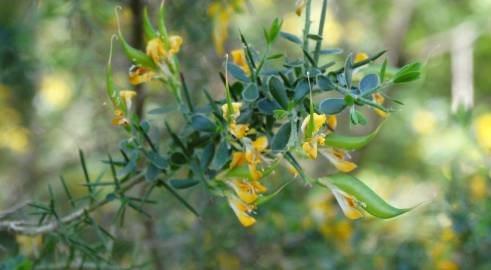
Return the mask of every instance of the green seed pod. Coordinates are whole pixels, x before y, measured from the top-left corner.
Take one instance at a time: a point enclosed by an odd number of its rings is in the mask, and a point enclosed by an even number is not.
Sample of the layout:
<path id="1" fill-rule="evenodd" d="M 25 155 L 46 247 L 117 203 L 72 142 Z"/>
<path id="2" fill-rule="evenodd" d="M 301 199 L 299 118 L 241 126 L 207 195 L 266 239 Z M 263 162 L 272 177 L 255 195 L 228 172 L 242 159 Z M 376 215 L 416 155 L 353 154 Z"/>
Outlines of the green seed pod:
<path id="1" fill-rule="evenodd" d="M 349 195 L 354 197 L 359 203 L 359 207 L 375 217 L 386 219 L 395 217 L 405 213 L 413 209 L 414 208 L 404 208 L 402 209 L 393 207 L 386 202 L 365 184 L 353 176 L 345 174 L 336 174 L 323 178 L 319 179 L 318 183 L 325 187 L 332 188 L 332 186 L 341 190 Z"/>

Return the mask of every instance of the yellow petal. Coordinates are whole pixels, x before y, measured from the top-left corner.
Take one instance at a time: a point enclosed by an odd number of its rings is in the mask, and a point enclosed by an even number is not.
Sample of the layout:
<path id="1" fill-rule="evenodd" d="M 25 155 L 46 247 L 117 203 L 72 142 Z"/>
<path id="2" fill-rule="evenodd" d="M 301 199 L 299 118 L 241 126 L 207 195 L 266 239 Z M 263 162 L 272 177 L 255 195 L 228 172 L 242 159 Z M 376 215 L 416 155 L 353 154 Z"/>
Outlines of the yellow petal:
<path id="1" fill-rule="evenodd" d="M 306 3 L 305 0 L 296 0 L 295 5 L 295 14 L 296 12 L 297 16 L 301 16 L 303 9 L 304 8 Z"/>
<path id="2" fill-rule="evenodd" d="M 327 119 L 326 122 L 329 127 L 334 130 L 335 128 L 336 130 L 337 124 L 337 119 L 336 115 L 329 115 L 328 117 L 327 115 Z"/>
<path id="3" fill-rule="evenodd" d="M 240 180 L 234 180 L 227 183 L 234 189 L 235 192 L 242 201 L 248 204 L 251 204 L 255 202 L 257 198 L 257 195 L 256 195 L 254 186 L 250 183 L 244 182 Z"/>
<path id="4" fill-rule="evenodd" d="M 368 59 L 368 55 L 366 53 L 362 52 L 358 53 L 357 53 L 354 59 L 354 63 L 357 63 L 365 60 Z"/>
<path id="5" fill-rule="evenodd" d="M 251 177 L 253 181 L 257 181 L 262 177 L 262 173 L 259 171 L 257 169 L 255 165 L 256 164 L 250 164 L 249 166 L 249 170 Z"/>
<path id="6" fill-rule="evenodd" d="M 345 216 L 351 219 L 357 219 L 361 217 L 363 217 L 363 213 L 357 208 L 357 203 L 356 199 L 340 190 L 334 187 L 332 191 Z"/>
<path id="7" fill-rule="evenodd" d="M 246 227 L 248 227 L 252 225 L 256 222 L 256 219 L 250 216 L 249 216 L 247 212 L 251 210 L 251 207 L 247 205 L 234 196 L 232 195 L 228 195 L 227 198 L 230 206 L 239 220 L 242 225 Z"/>
<path id="8" fill-rule="evenodd" d="M 314 113 L 313 116 L 314 128 L 313 132 L 315 133 L 319 131 L 323 124 L 326 123 L 327 118 L 325 114 L 320 114 Z M 301 128 L 304 133 L 305 131 L 305 130 L 309 124 L 310 120 L 310 115 L 309 115 L 303 120 Z"/>
<path id="9" fill-rule="evenodd" d="M 350 172 L 357 168 L 357 166 L 355 163 L 348 161 L 344 160 L 340 160 L 340 161 L 334 163 L 334 165 L 339 171 L 344 172 Z"/>
<path id="10" fill-rule="evenodd" d="M 289 167 L 288 165 L 288 172 L 292 174 L 293 174 L 294 177 L 298 177 L 299 175 L 299 174 L 296 168 L 290 165 Z"/>
<path id="11" fill-rule="evenodd" d="M 304 150 L 310 159 L 315 160 L 317 159 L 317 145 L 315 142 L 313 145 L 309 142 L 304 142 L 302 146 Z"/>
<path id="12" fill-rule="evenodd" d="M 234 152 L 232 155 L 232 159 L 230 163 L 229 168 L 234 168 L 243 164 L 244 164 L 245 160 L 245 156 L 243 152 Z"/>
<path id="13" fill-rule="evenodd" d="M 135 91 L 129 90 L 123 90 L 118 93 L 120 93 L 120 97 L 124 100 L 128 109 L 132 108 L 131 107 L 132 102 L 132 98 L 136 96 L 137 93 Z"/>
<path id="14" fill-rule="evenodd" d="M 247 75 L 250 75 L 250 70 L 246 60 L 244 50 L 242 49 L 238 49 L 231 52 L 232 60 L 236 65 L 240 66 Z"/>
<path id="15" fill-rule="evenodd" d="M 154 38 L 149 41 L 148 42 L 146 48 L 146 54 L 152 58 L 152 59 L 155 63 L 160 62 L 160 60 L 166 57 L 167 57 L 167 53 L 164 48 L 164 45 L 161 39 L 157 37 L 158 38 Z"/>
<path id="16" fill-rule="evenodd" d="M 266 136 L 259 136 L 253 143 L 252 141 L 252 146 L 258 153 L 264 152 L 268 145 L 268 140 Z"/>
<path id="17" fill-rule="evenodd" d="M 258 181 L 253 181 L 251 182 L 254 187 L 256 192 L 259 193 L 263 193 L 267 191 L 267 188 L 262 184 Z"/>
<path id="18" fill-rule="evenodd" d="M 229 130 L 232 135 L 238 139 L 240 139 L 244 137 L 248 134 L 249 128 L 250 127 L 246 124 L 240 124 L 230 123 L 229 126 Z"/>
<path id="19" fill-rule="evenodd" d="M 376 108 L 375 107 L 374 111 L 376 114 L 383 118 L 386 118 L 388 115 L 388 113 Z"/>
<path id="20" fill-rule="evenodd" d="M 232 120 L 236 120 L 240 115 L 240 109 L 242 105 L 242 103 L 240 102 L 233 102 L 231 105 L 233 111 L 230 113 L 232 118 Z M 228 111 L 228 104 L 223 104 L 221 107 L 222 113 L 224 118 L 227 118 L 229 112 Z"/>
<path id="21" fill-rule="evenodd" d="M 179 36 L 172 36 L 169 38 L 170 42 L 170 52 L 169 50 L 170 55 L 174 55 L 178 53 L 183 42 L 183 39 Z"/>
<path id="22" fill-rule="evenodd" d="M 146 82 L 150 80 L 155 76 L 155 72 L 154 72 L 149 69 L 142 67 L 136 67 L 136 66 L 130 70 L 129 75 L 129 82 L 134 85 L 140 84 Z"/>

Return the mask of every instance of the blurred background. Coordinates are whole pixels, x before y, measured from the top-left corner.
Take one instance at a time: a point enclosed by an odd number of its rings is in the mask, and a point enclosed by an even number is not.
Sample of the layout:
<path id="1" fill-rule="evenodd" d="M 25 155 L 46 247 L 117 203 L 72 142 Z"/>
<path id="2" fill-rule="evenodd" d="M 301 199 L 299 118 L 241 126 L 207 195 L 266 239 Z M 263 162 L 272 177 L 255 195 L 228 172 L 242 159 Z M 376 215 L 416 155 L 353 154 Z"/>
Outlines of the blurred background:
<path id="1" fill-rule="evenodd" d="M 117 236 L 109 256 L 122 267 L 145 262 L 148 269 L 491 269 L 491 207 L 490 190 L 491 168 L 491 34 L 491 0 L 409 0 L 349 1 L 331 0 L 324 38 L 326 48 L 344 48 L 345 54 L 351 51 L 373 53 L 383 48 L 388 49 L 388 62 L 397 67 L 416 60 L 425 64 L 424 77 L 415 83 L 389 90 L 389 94 L 406 104 L 388 118 L 377 138 L 367 147 L 352 155 L 360 167 L 354 174 L 395 206 L 406 207 L 425 202 L 411 212 L 393 220 L 379 220 L 368 217 L 354 221 L 345 218 L 327 189 L 305 187 L 299 180 L 288 186 L 283 192 L 259 210 L 257 224 L 248 230 L 242 227 L 224 200 L 210 198 L 204 187 L 198 186 L 183 193 L 201 212 L 201 220 L 197 219 L 164 191 L 155 192 L 151 197 L 158 202 L 146 209 L 154 218 L 148 219 L 136 212 L 128 212 L 125 226 L 120 229 L 111 222 L 116 206 L 103 207 L 94 217 Z M 49 182 L 61 204 L 67 204 L 59 178 L 62 174 L 75 196 L 85 195 L 83 175 L 78 159 L 78 149 L 84 150 L 93 179 L 108 169 L 100 162 L 109 153 L 117 153 L 117 142 L 124 137 L 123 130 L 110 124 L 112 110 L 105 93 L 104 70 L 108 55 L 111 35 L 118 31 L 114 8 L 120 4 L 121 27 L 131 43 L 140 47 L 138 24 L 143 4 L 147 4 L 154 19 L 161 1 L 146 0 L 108 1 L 94 0 L 24 0 L 0 2 L 0 211 L 30 200 L 46 200 Z M 196 103 L 205 103 L 202 90 L 205 85 L 216 97 L 224 95 L 218 74 L 225 53 L 240 47 L 239 29 L 259 51 L 263 47 L 262 30 L 276 17 L 284 18 L 283 31 L 300 35 L 304 21 L 294 14 L 294 0 L 166 0 L 168 30 L 183 36 L 184 42 L 179 58 Z M 6 261 L 19 255 L 31 258 L 38 258 L 42 238 L 19 237 L 0 232 L 0 260 Z M 157 84 L 151 83 L 144 88 L 144 112 L 163 105 L 173 98 Z M 127 81 L 128 61 L 117 45 L 112 59 L 115 83 L 121 88 L 131 88 Z M 346 117 L 341 117 L 340 132 L 347 134 L 364 134 L 374 129 L 381 120 L 375 113 L 366 112 L 371 121 L 368 126 L 349 129 Z M 291 58 L 302 54 L 286 41 L 280 39 L 273 49 Z M 327 175 L 324 160 L 313 164 L 306 164 L 313 175 Z M 293 176 L 279 171 L 269 181 L 268 186 L 278 186 Z M 151 121 L 163 127 L 163 116 L 145 115 Z M 313 0 L 313 19 L 319 14 L 321 1 Z M 324 61 L 337 60 L 340 66 L 342 58 L 325 57 Z"/>

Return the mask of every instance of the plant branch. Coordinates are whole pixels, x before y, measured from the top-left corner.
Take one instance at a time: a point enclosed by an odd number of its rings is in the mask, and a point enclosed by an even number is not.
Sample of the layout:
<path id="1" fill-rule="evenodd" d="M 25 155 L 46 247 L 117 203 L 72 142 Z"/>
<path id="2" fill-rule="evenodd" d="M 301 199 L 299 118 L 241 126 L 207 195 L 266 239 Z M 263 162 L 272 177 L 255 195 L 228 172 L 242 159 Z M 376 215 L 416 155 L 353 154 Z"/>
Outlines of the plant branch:
<path id="1" fill-rule="evenodd" d="M 59 221 L 55 221 L 47 223 L 41 225 L 35 224 L 30 223 L 24 220 L 6 221 L 0 222 L 0 231 L 8 231 L 13 232 L 18 234 L 31 235 L 36 235 L 45 234 L 53 231 L 57 229 L 60 225 L 64 224 L 68 224 L 79 219 L 84 217 L 85 213 L 89 213 L 103 206 L 112 201 L 112 200 L 106 198 L 82 208 L 67 215 L 59 219 Z M 131 189 L 136 185 L 140 183 L 144 180 L 142 172 L 131 179 L 127 181 L 118 193 L 123 194 Z"/>

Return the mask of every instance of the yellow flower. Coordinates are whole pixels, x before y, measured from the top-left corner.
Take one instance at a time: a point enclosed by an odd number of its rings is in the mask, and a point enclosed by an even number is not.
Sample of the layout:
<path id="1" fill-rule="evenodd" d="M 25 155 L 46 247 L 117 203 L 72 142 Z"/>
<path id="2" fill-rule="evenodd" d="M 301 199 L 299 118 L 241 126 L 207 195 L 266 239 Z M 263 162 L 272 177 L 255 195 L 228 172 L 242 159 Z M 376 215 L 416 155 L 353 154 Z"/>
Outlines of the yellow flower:
<path id="1" fill-rule="evenodd" d="M 301 16 L 304 6 L 305 8 L 306 2 L 305 0 L 296 0 L 295 5 L 295 14 L 296 12 L 297 16 Z"/>
<path id="2" fill-rule="evenodd" d="M 313 142 L 315 143 L 308 142 L 304 142 L 302 146 L 303 149 L 306 154 L 307 154 L 310 159 L 315 160 L 317 159 L 317 143 Z"/>
<path id="3" fill-rule="evenodd" d="M 331 128 L 332 130 L 336 129 L 337 125 L 337 119 L 336 115 L 328 115 L 327 118 L 326 122 L 330 129 Z"/>
<path id="4" fill-rule="evenodd" d="M 175 35 L 177 36 L 172 36 L 169 38 L 170 44 L 169 56 L 172 56 L 176 54 L 180 51 L 180 48 L 183 42 L 183 41 L 182 37 Z"/>
<path id="5" fill-rule="evenodd" d="M 340 171 L 343 172 L 350 172 L 356 168 L 358 166 L 354 163 L 346 160 L 347 154 L 344 150 L 332 148 L 328 148 L 327 151 L 321 153 Z"/>
<path id="6" fill-rule="evenodd" d="M 255 181 L 259 180 L 262 176 L 261 172 L 257 170 L 257 166 L 261 161 L 262 160 L 261 153 L 263 153 L 266 149 L 268 145 L 268 140 L 266 136 L 260 136 L 254 141 L 249 145 L 246 146 L 246 150 L 245 157 L 246 160 L 249 165 L 249 169 L 251 176 L 251 178 Z"/>
<path id="7" fill-rule="evenodd" d="M 372 94 L 373 101 L 380 105 L 383 105 L 385 98 L 379 93 L 376 93 Z M 385 112 L 379 109 L 375 108 L 374 110 L 376 114 L 377 114 L 381 117 L 386 118 L 388 114 Z"/>
<path id="8" fill-rule="evenodd" d="M 351 219 L 357 219 L 363 216 L 363 213 L 358 209 L 359 205 L 358 207 L 359 202 L 355 198 L 351 196 L 339 189 L 333 186 L 331 189 L 337 201 L 346 217 L 350 218 Z"/>
<path id="9" fill-rule="evenodd" d="M 146 54 L 151 57 L 154 62 L 156 63 L 160 62 L 160 60 L 167 57 L 167 53 L 164 48 L 164 44 L 162 40 L 158 37 L 149 40 L 146 47 Z"/>
<path id="10" fill-rule="evenodd" d="M 226 182 L 232 187 L 232 188 L 240 199 L 244 202 L 248 204 L 252 204 L 253 203 L 257 200 L 257 196 L 256 191 L 253 185 L 249 182 L 244 181 L 237 179 L 235 180 Z"/>
<path id="11" fill-rule="evenodd" d="M 241 223 L 244 227 L 248 227 L 252 225 L 256 222 L 256 219 L 250 216 L 249 213 L 252 212 L 252 211 L 254 207 L 245 203 L 235 196 L 236 195 L 231 194 L 227 194 L 228 203 Z"/>
<path id="12" fill-rule="evenodd" d="M 129 122 L 127 118 L 124 115 L 122 110 L 116 109 L 114 112 L 115 117 L 112 120 L 112 124 L 115 125 L 127 125 Z"/>
<path id="13" fill-rule="evenodd" d="M 224 51 L 223 45 L 228 37 L 228 28 L 230 19 L 230 15 L 234 12 L 231 8 L 227 8 L 223 6 L 220 2 L 214 2 L 209 5 L 208 11 L 208 15 L 213 18 L 213 33 L 212 33 L 215 49 L 218 55 L 223 55 Z"/>
<path id="14" fill-rule="evenodd" d="M 134 85 L 140 84 L 149 81 L 155 76 L 155 72 L 147 68 L 136 66 L 134 66 L 130 69 L 129 74 L 129 82 Z"/>
<path id="15" fill-rule="evenodd" d="M 232 135 L 238 139 L 242 139 L 243 138 L 247 135 L 249 131 L 249 127 L 248 124 L 242 124 L 230 123 L 229 126 L 229 130 Z"/>
<path id="16" fill-rule="evenodd" d="M 440 261 L 437 265 L 437 270 L 458 270 L 459 268 L 458 263 L 457 265 L 454 261 L 448 260 L 442 260 L 444 261 Z"/>
<path id="17" fill-rule="evenodd" d="M 240 102 L 233 102 L 231 103 L 232 111 L 230 117 L 235 121 L 240 115 L 240 109 L 242 105 L 242 103 Z M 223 104 L 221 107 L 223 117 L 226 119 L 227 119 L 229 113 L 228 110 L 228 104 Z"/>
<path id="18" fill-rule="evenodd" d="M 313 132 L 314 134 L 317 133 L 326 122 L 328 119 L 326 115 L 324 114 L 320 114 L 314 113 L 313 116 L 314 128 Z M 302 123 L 301 128 L 302 132 L 305 132 L 305 130 L 308 126 L 310 121 L 310 115 L 306 117 L 305 118 Z"/>
<path id="19" fill-rule="evenodd" d="M 129 90 L 121 90 L 119 93 L 121 98 L 125 103 L 127 107 L 127 109 L 130 109 L 132 104 L 132 98 L 136 96 L 137 93 L 135 91 Z"/>
<path id="20" fill-rule="evenodd" d="M 475 129 L 477 140 L 480 146 L 486 150 L 491 152 L 491 113 L 487 113 L 485 114 L 480 116 L 476 119 L 475 124 Z"/>
<path id="21" fill-rule="evenodd" d="M 354 63 L 357 63 L 365 60 L 369 58 L 368 56 L 369 55 L 363 52 L 361 52 L 356 54 L 354 59 Z"/>
<path id="22" fill-rule="evenodd" d="M 245 57 L 244 50 L 242 49 L 238 49 L 231 52 L 232 60 L 235 64 L 241 67 L 244 72 L 248 75 L 250 75 L 250 70 Z"/>
<path id="23" fill-rule="evenodd" d="M 230 169 L 235 168 L 235 167 L 243 165 L 245 162 L 245 154 L 242 152 L 234 152 L 232 155 L 232 159 L 229 166 Z"/>

